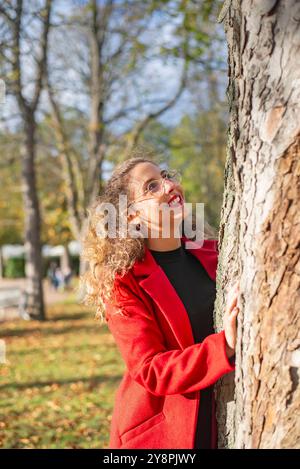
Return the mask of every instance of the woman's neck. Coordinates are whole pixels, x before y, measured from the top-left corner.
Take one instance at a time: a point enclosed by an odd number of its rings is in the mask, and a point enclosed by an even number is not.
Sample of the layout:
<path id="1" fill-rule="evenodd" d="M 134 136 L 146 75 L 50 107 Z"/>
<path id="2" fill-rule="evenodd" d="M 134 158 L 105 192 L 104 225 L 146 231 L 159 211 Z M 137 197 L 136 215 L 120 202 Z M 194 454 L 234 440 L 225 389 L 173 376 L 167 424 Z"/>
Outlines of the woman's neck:
<path id="1" fill-rule="evenodd" d="M 177 249 L 181 246 L 181 238 L 179 237 L 175 237 L 173 238 L 148 238 L 145 240 L 147 245 L 148 249 L 158 251 L 169 251 Z"/>
<path id="2" fill-rule="evenodd" d="M 164 232 L 161 228 L 159 232 L 159 237 L 151 237 L 151 230 L 148 229 L 148 235 L 145 240 L 147 246 L 150 250 L 159 251 L 169 251 L 177 249 L 181 246 L 181 220 L 174 220 L 171 216 L 170 223 L 168 232 Z"/>

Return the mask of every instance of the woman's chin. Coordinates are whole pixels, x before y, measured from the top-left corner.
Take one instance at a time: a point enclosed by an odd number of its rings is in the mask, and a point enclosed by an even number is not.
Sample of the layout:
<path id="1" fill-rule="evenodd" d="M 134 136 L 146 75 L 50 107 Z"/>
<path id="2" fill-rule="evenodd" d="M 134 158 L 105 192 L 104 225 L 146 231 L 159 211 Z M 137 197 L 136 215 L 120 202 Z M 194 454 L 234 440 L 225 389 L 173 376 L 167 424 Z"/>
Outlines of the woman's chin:
<path id="1" fill-rule="evenodd" d="M 167 207 L 166 206 L 162 212 L 162 219 L 166 221 L 167 222 L 171 222 L 177 220 L 182 220 L 184 216 L 184 207 L 180 205 L 177 206 Z"/>
<path id="2" fill-rule="evenodd" d="M 169 217 L 171 221 L 181 221 L 188 216 L 188 214 L 185 209 L 183 205 L 177 205 L 179 206 L 174 206 L 170 207 L 169 212 Z"/>

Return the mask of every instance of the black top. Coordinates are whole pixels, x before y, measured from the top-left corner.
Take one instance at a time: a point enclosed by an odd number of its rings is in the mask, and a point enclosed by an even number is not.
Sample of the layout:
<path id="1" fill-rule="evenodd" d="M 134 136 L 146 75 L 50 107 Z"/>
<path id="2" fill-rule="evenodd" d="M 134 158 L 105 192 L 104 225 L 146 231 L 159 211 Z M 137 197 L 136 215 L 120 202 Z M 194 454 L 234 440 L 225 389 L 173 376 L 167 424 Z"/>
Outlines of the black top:
<path id="1" fill-rule="evenodd" d="M 215 333 L 213 326 L 213 315 L 214 303 L 216 295 L 216 283 L 210 278 L 205 269 L 199 261 L 194 255 L 184 248 L 183 242 L 182 246 L 174 250 L 168 251 L 158 251 L 150 250 L 157 263 L 161 266 L 183 303 L 189 316 L 195 342 L 201 342 L 209 335 Z M 200 395 L 200 403 L 196 431 L 195 444 L 195 448 L 207 449 L 211 448 L 212 404 L 212 399 L 213 385 L 201 390 Z"/>

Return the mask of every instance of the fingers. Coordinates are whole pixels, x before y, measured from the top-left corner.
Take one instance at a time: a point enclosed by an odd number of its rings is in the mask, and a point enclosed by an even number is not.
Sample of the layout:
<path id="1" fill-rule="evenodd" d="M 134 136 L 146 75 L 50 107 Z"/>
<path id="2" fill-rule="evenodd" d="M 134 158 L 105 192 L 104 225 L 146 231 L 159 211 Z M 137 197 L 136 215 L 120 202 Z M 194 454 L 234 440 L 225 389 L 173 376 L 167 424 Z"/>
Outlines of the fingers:
<path id="1" fill-rule="evenodd" d="M 233 308 L 237 306 L 237 298 L 236 294 L 232 294 L 234 293 L 228 295 L 227 304 L 227 305 L 226 309 L 229 314 L 233 309 Z"/>
<path id="2" fill-rule="evenodd" d="M 228 306 L 229 310 L 233 309 L 234 305 L 235 307 L 237 303 L 237 298 L 240 292 L 239 281 L 237 281 L 237 282 L 229 287 L 228 292 L 227 298 L 228 302 Z"/>
<path id="3" fill-rule="evenodd" d="M 237 309 L 236 307 L 231 314 L 229 321 L 236 335 L 237 327 L 237 318 L 239 311 L 238 307 Z"/>
<path id="4" fill-rule="evenodd" d="M 238 306 L 234 306 L 232 310 L 227 310 L 224 315 L 224 321 L 230 324 L 231 326 L 236 324 L 236 320 L 238 315 L 240 311 L 239 307 Z"/>
<path id="5" fill-rule="evenodd" d="M 230 314 L 230 319 L 232 319 L 236 318 L 239 312 L 239 307 L 234 307 Z"/>

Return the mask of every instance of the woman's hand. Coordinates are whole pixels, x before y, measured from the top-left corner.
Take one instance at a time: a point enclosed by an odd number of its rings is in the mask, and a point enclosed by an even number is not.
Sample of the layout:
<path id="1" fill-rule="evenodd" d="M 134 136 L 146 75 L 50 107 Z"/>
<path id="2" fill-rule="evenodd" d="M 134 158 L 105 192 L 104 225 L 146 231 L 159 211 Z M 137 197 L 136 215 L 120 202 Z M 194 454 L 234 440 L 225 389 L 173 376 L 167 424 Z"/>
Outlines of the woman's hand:
<path id="1" fill-rule="evenodd" d="M 226 351 L 228 358 L 232 357 L 235 353 L 237 329 L 236 321 L 237 315 L 239 311 L 239 307 L 237 304 L 237 299 L 239 292 L 239 281 L 230 287 L 228 291 L 225 309 L 225 313 L 223 317 L 223 327 L 225 331 L 226 343 Z"/>

